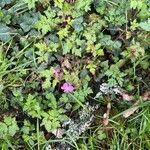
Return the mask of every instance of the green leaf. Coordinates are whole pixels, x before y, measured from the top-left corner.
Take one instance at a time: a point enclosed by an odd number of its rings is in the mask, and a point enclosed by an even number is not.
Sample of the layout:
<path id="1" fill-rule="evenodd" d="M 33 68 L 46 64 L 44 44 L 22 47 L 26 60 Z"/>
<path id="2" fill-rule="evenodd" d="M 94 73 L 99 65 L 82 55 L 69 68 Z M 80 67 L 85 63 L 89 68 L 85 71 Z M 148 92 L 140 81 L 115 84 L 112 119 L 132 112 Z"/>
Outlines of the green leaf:
<path id="1" fill-rule="evenodd" d="M 48 93 L 46 96 L 46 98 L 50 101 L 49 106 L 54 109 L 58 108 L 57 107 L 57 102 L 55 97 L 53 93 Z"/>
<path id="2" fill-rule="evenodd" d="M 106 135 L 103 131 L 99 130 L 101 131 L 98 131 L 98 138 L 99 140 L 103 140 L 106 139 L 107 136 Z"/>
<path id="3" fill-rule="evenodd" d="M 46 52 L 48 49 L 48 48 L 45 42 L 38 42 L 40 43 L 36 43 L 35 46 L 36 47 L 41 51 L 42 51 Z"/>
<path id="4" fill-rule="evenodd" d="M 42 124 L 40 125 L 44 125 L 47 131 L 50 132 L 59 127 L 60 127 L 60 119 L 62 114 L 58 111 L 60 110 L 55 109 L 51 109 L 53 110 L 49 110 L 48 112 L 45 112 L 42 114 L 43 116 Z"/>
<path id="5" fill-rule="evenodd" d="M 54 3 L 55 1 L 55 6 L 59 7 L 61 10 L 63 8 L 64 0 L 55 0 Z"/>
<path id="6" fill-rule="evenodd" d="M 83 17 L 82 16 L 77 18 L 76 18 L 73 23 L 72 25 L 75 30 L 75 31 L 79 32 L 83 30 L 83 24 L 82 26 L 83 21 Z"/>
<path id="7" fill-rule="evenodd" d="M 4 7 L 5 5 L 9 4 L 14 0 L 0 0 L 0 7 Z"/>
<path id="8" fill-rule="evenodd" d="M 139 23 L 139 25 L 142 29 L 146 31 L 150 31 L 150 17 L 148 20 L 143 22 Z"/>
<path id="9" fill-rule="evenodd" d="M 4 122 L 0 122 L 0 137 L 3 138 L 1 137 L 5 138 L 9 138 L 7 137 L 12 136 L 13 137 L 19 129 L 17 124 L 16 119 L 9 116 L 10 117 L 5 116 L 4 118 Z"/>
<path id="10" fill-rule="evenodd" d="M 54 25 L 55 27 L 58 21 L 59 20 L 55 19 L 56 13 L 54 9 L 51 9 L 51 7 L 47 7 L 49 8 L 45 11 L 44 10 L 44 15 L 42 15 L 40 16 L 40 20 L 37 21 L 34 26 L 35 28 L 42 32 L 42 35 L 44 35 L 53 29 Z"/>
<path id="11" fill-rule="evenodd" d="M 18 19 L 20 20 L 18 20 L 21 27 L 24 31 L 25 32 L 27 32 L 31 30 L 36 22 L 37 22 L 39 14 L 37 13 L 25 13 Z"/>
<path id="12" fill-rule="evenodd" d="M 130 8 L 136 9 L 136 7 L 139 11 L 141 9 L 143 4 L 143 0 L 131 0 L 130 4 Z"/>
<path id="13" fill-rule="evenodd" d="M 61 40 L 66 37 L 67 37 L 69 33 L 68 28 L 63 28 L 65 29 L 61 29 L 58 33 L 60 40 Z"/>
<path id="14" fill-rule="evenodd" d="M 0 23 L 0 40 L 4 42 L 9 41 L 11 39 L 10 32 L 11 34 L 11 29 L 7 26 L 4 24 Z"/>
<path id="15" fill-rule="evenodd" d="M 0 123 L 0 138 L 4 138 L 2 137 L 5 136 L 7 133 L 7 125 L 5 123 L 1 122 Z"/>
<path id="16" fill-rule="evenodd" d="M 38 102 L 34 97 L 35 96 L 33 96 L 30 94 L 29 94 L 27 99 L 24 105 L 23 110 L 24 111 L 28 113 L 28 114 L 34 118 L 40 118 L 41 112 L 40 114 L 41 110 L 40 106 Z"/>
<path id="17" fill-rule="evenodd" d="M 28 4 L 28 8 L 30 9 L 35 8 L 35 3 L 39 1 L 37 0 L 24 0 L 24 2 Z"/>

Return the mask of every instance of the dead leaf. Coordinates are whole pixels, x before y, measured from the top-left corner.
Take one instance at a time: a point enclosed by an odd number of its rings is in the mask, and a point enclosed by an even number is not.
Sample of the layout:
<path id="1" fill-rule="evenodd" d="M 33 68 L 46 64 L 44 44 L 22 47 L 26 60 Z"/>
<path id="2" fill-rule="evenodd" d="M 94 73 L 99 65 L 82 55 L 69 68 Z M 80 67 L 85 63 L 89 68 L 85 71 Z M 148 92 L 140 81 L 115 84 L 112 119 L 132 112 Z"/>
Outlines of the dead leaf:
<path id="1" fill-rule="evenodd" d="M 107 111 L 103 116 L 103 122 L 104 126 L 107 126 L 109 122 L 109 116 L 111 108 L 111 103 L 108 103 L 107 106 Z"/>
<path id="2" fill-rule="evenodd" d="M 147 90 L 143 95 L 142 97 L 144 101 L 145 99 L 145 101 L 150 99 L 150 90 Z"/>
<path id="3" fill-rule="evenodd" d="M 109 122 L 109 119 L 108 121 L 109 117 L 106 112 L 103 116 L 103 122 L 104 126 L 107 126 Z"/>
<path id="4" fill-rule="evenodd" d="M 68 69 L 72 69 L 71 63 L 70 63 L 68 59 L 65 59 L 62 64 L 62 67 L 66 67 Z"/>
<path id="5" fill-rule="evenodd" d="M 107 106 L 107 115 L 110 111 L 111 107 L 111 103 L 108 103 Z"/>
<path id="6" fill-rule="evenodd" d="M 122 96 L 123 100 L 127 101 L 131 101 L 133 98 L 133 96 L 126 93 L 122 93 Z"/>
<path id="7" fill-rule="evenodd" d="M 123 117 L 126 118 L 127 118 L 133 114 L 134 114 L 134 112 L 138 110 L 139 106 L 138 105 L 139 101 L 137 102 L 133 105 L 134 106 L 128 109 L 123 112 Z"/>
<path id="8" fill-rule="evenodd" d="M 59 128 L 52 131 L 52 133 L 58 138 L 62 138 L 63 133 L 64 135 L 64 130 Z"/>

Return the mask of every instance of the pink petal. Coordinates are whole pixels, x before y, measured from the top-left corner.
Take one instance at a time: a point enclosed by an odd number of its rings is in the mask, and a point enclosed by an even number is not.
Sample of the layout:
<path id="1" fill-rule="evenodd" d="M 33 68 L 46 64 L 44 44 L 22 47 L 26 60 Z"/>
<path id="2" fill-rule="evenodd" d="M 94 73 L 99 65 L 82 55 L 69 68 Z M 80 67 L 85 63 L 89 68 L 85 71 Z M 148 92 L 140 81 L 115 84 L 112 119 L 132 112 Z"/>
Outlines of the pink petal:
<path id="1" fill-rule="evenodd" d="M 72 84 L 68 83 L 64 83 L 61 87 L 62 90 L 67 93 L 72 92 L 73 92 L 74 88 Z"/>
<path id="2" fill-rule="evenodd" d="M 60 68 L 55 68 L 54 71 L 55 76 L 58 77 L 61 71 Z"/>

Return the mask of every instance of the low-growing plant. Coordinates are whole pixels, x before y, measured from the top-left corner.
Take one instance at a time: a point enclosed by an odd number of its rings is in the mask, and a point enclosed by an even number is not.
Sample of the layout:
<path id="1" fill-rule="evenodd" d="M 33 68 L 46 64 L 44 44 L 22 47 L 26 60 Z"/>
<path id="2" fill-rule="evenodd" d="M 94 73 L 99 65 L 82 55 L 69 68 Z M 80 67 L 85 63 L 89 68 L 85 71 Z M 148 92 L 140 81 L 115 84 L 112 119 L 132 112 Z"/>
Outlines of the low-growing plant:
<path id="1" fill-rule="evenodd" d="M 60 150 L 67 149 L 95 150 L 104 149 L 150 149 L 149 138 L 149 104 L 150 94 L 149 90 L 150 86 L 150 29 L 150 4 L 149 0 L 22 0 L 1 0 L 0 3 L 0 103 L 0 148 L 4 150 L 13 149 L 56 149 Z"/>

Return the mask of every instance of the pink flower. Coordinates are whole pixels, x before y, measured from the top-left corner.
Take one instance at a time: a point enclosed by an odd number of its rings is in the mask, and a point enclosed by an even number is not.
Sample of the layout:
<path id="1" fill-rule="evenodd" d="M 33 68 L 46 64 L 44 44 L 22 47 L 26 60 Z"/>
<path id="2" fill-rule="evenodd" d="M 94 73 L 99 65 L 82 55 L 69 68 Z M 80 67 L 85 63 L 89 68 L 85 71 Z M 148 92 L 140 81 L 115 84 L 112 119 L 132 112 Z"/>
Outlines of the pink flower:
<path id="1" fill-rule="evenodd" d="M 54 72 L 55 77 L 59 77 L 59 75 L 61 72 L 60 68 L 56 68 L 55 67 Z"/>
<path id="2" fill-rule="evenodd" d="M 73 92 L 74 88 L 72 84 L 70 83 L 66 83 L 68 82 L 64 83 L 61 87 L 62 90 L 66 93 Z"/>

